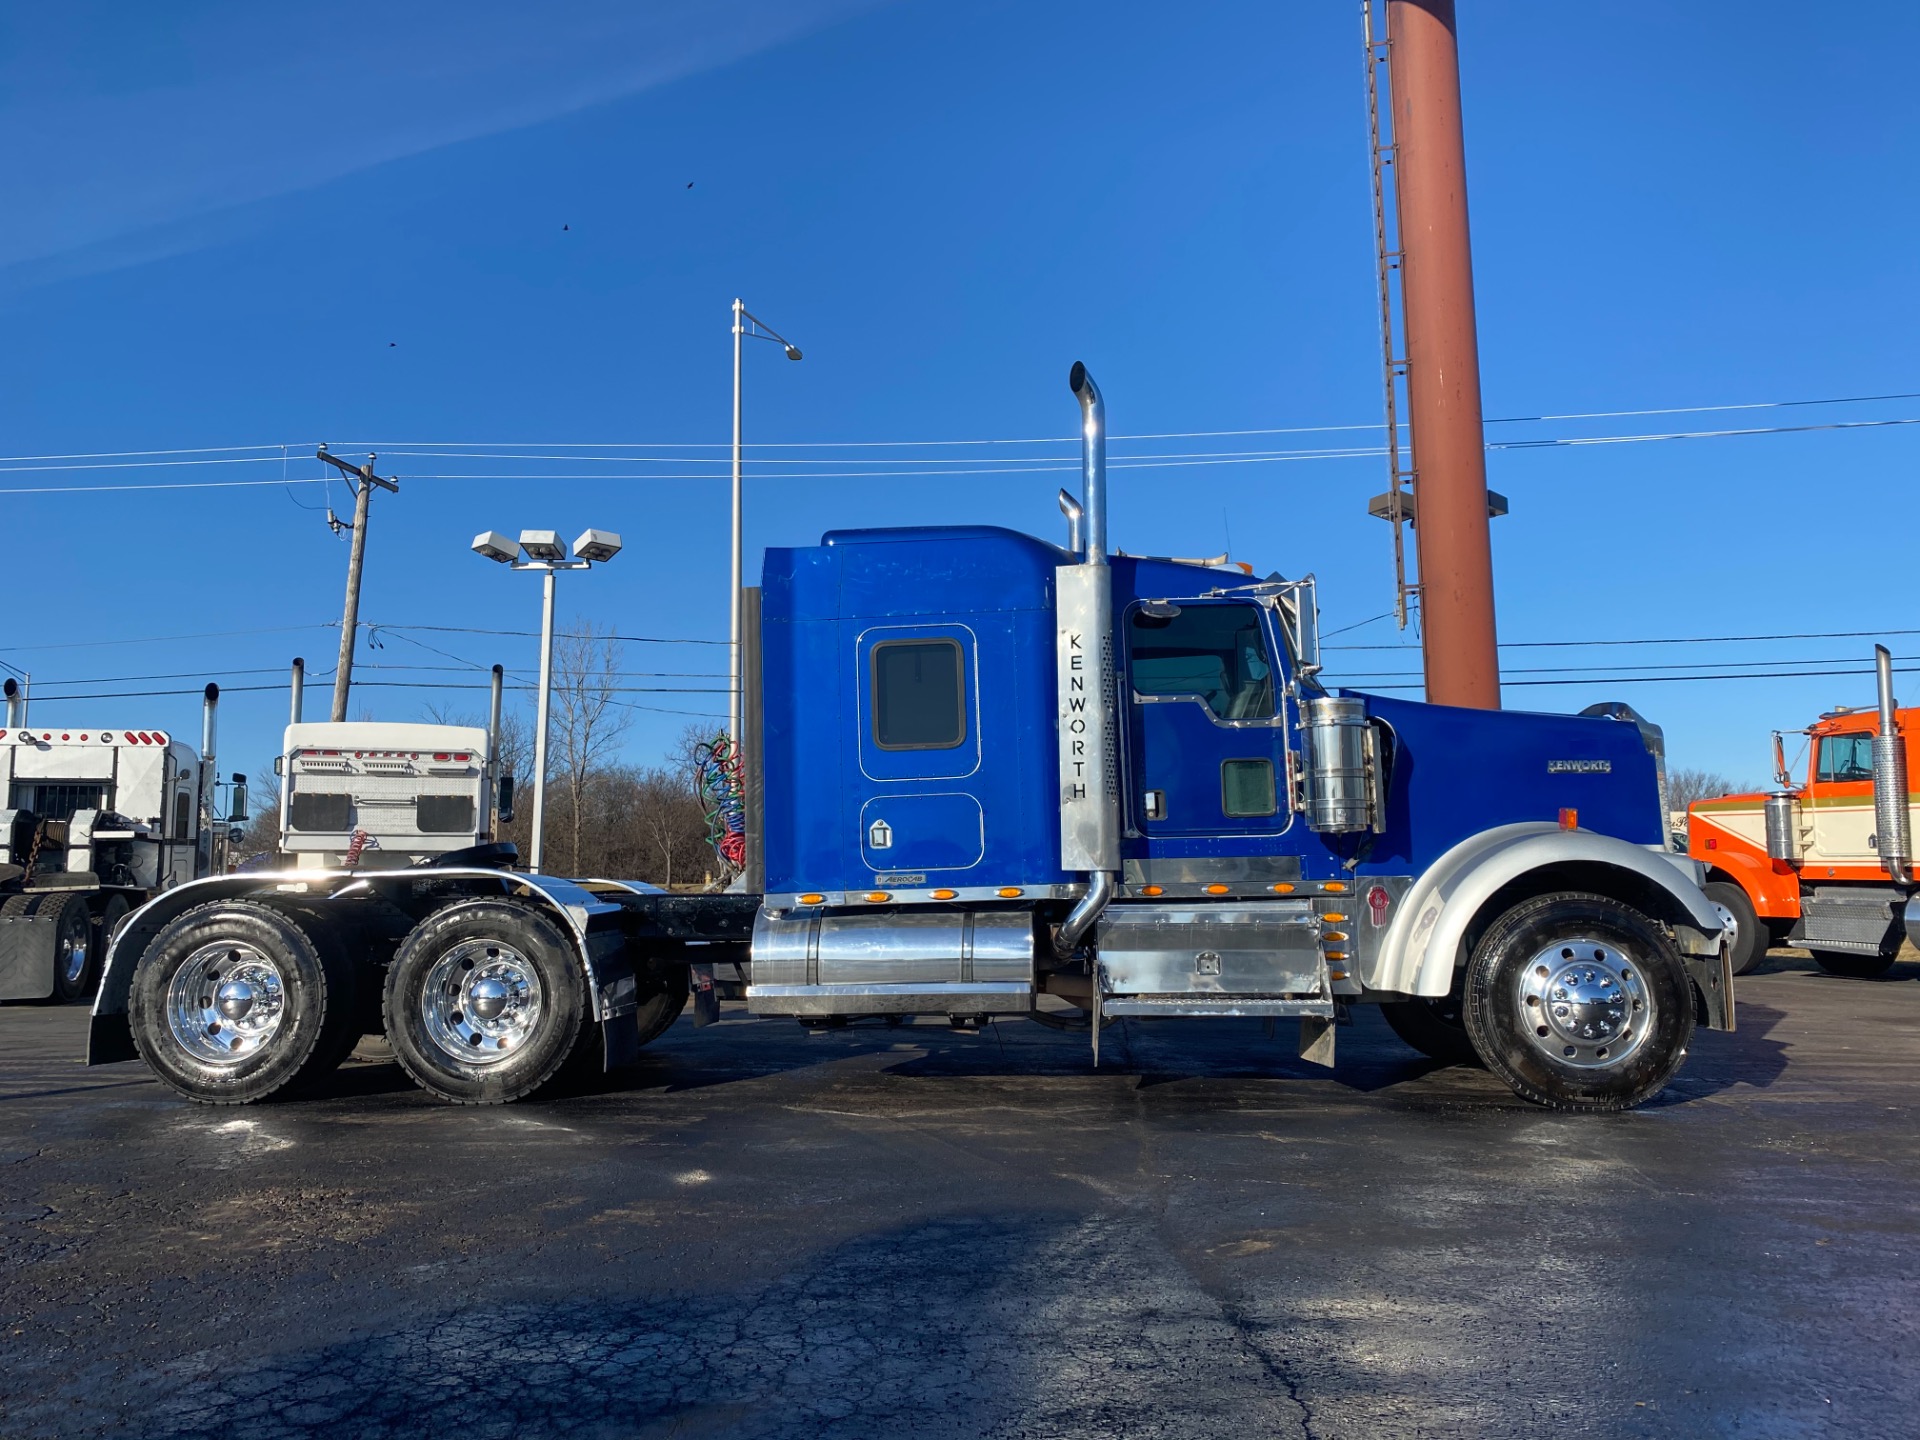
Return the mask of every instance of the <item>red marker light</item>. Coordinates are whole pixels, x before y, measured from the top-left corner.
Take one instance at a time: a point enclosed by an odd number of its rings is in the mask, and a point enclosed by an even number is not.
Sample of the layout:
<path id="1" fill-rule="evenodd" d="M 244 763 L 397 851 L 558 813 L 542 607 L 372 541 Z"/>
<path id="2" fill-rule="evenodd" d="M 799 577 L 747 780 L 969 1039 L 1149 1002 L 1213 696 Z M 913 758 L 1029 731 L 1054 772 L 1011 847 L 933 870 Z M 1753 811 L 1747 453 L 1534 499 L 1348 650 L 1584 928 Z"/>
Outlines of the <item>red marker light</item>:
<path id="1" fill-rule="evenodd" d="M 1559 810 L 1558 815 L 1559 828 L 1565 831 L 1571 831 L 1578 828 L 1578 812 L 1576 808 L 1564 807 Z"/>
<path id="2" fill-rule="evenodd" d="M 1717 837 L 1706 837 L 1704 844 L 1704 848 L 1710 850 L 1717 850 Z"/>

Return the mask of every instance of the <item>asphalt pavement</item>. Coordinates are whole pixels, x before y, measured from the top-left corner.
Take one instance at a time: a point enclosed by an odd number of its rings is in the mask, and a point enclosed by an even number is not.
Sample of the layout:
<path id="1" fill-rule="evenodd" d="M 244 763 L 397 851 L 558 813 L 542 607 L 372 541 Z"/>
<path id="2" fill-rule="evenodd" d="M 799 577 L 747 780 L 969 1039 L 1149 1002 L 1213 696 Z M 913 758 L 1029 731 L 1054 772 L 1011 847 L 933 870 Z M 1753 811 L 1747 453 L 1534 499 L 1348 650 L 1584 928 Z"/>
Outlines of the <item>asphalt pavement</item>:
<path id="1" fill-rule="evenodd" d="M 1319 1071 L 1254 1022 L 1123 1021 L 1107 1032 L 1097 1073 L 1085 1038 L 1012 1021 L 971 1036 L 934 1023 L 818 1034 L 736 1012 L 703 1031 L 683 1019 L 634 1071 L 588 1093 L 501 1109 L 449 1108 L 416 1091 L 391 1063 L 350 1063 L 319 1098 L 245 1109 L 203 1109 L 173 1098 L 137 1064 L 82 1068 L 82 1011 L 0 1008 L 0 1437 L 321 1437 L 1090 1437 L 1912 1436 L 1920 1432 L 1920 1152 L 1913 1125 L 1920 1070 L 1920 962 L 1875 983 L 1831 978 L 1779 952 L 1739 986 L 1739 1032 L 1699 1035 L 1677 1082 L 1652 1105 L 1621 1117 L 1558 1116 L 1521 1103 L 1481 1070 L 1437 1067 L 1402 1046 L 1371 1011 L 1339 1032 L 1339 1068 Z"/>

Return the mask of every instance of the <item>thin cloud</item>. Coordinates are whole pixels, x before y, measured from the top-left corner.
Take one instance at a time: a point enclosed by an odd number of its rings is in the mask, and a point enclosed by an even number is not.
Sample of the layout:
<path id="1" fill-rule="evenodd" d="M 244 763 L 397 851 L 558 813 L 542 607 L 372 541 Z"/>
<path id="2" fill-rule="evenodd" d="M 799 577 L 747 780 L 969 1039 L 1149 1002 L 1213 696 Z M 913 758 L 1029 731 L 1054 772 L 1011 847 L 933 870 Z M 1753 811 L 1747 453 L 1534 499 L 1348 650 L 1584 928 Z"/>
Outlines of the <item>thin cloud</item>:
<path id="1" fill-rule="evenodd" d="M 594 0 L 492 7 L 441 0 L 407 6 L 353 0 L 292 10 L 269 6 L 146 7 L 140 27 L 128 27 L 123 5 L 55 7 L 10 23 L 0 73 L 0 126 L 17 141 L 0 152 L 0 191 L 16 199 L 0 235 L 0 269 L 43 271 L 82 251 L 124 252 L 127 237 L 179 228 L 181 236 L 150 235 L 159 251 L 181 249 L 198 218 L 309 189 L 382 163 L 562 116 L 733 62 L 872 7 L 878 0 Z"/>

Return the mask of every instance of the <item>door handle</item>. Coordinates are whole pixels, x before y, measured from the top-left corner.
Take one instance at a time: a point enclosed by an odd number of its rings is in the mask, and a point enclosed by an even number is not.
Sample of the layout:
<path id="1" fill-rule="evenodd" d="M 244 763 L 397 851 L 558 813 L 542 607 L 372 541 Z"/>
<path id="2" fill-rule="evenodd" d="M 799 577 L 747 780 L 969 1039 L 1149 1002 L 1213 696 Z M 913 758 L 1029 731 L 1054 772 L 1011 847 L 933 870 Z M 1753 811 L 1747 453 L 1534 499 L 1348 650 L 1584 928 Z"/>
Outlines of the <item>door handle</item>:
<path id="1" fill-rule="evenodd" d="M 1149 789 L 1144 792 L 1144 813 L 1147 820 L 1164 820 L 1166 816 L 1165 791 L 1160 789 Z"/>

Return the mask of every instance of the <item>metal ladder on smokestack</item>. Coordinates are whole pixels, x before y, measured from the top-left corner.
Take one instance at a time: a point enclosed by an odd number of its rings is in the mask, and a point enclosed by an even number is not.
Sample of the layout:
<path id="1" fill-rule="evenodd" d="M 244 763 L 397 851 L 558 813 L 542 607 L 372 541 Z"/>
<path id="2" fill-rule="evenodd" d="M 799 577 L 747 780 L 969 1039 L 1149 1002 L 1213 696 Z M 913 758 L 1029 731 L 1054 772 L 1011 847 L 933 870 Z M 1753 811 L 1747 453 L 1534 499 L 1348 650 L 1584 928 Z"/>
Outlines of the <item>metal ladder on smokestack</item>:
<path id="1" fill-rule="evenodd" d="M 1403 464 L 1399 420 L 1399 388 L 1406 383 L 1407 359 L 1396 355 L 1395 308 L 1396 282 L 1400 275 L 1403 252 L 1399 247 L 1397 206 L 1390 212 L 1387 202 L 1387 170 L 1393 163 L 1397 145 L 1383 142 L 1380 112 L 1380 73 L 1388 65 L 1390 41 L 1375 29 L 1373 0 L 1363 0 L 1362 10 L 1370 149 L 1370 171 L 1382 349 L 1386 444 L 1390 489 L 1369 503 L 1369 512 L 1392 523 L 1395 578 L 1395 615 L 1399 629 L 1407 628 L 1410 609 L 1418 605 L 1420 586 L 1407 580 L 1404 524 L 1413 518 L 1416 474 L 1409 464 Z"/>

